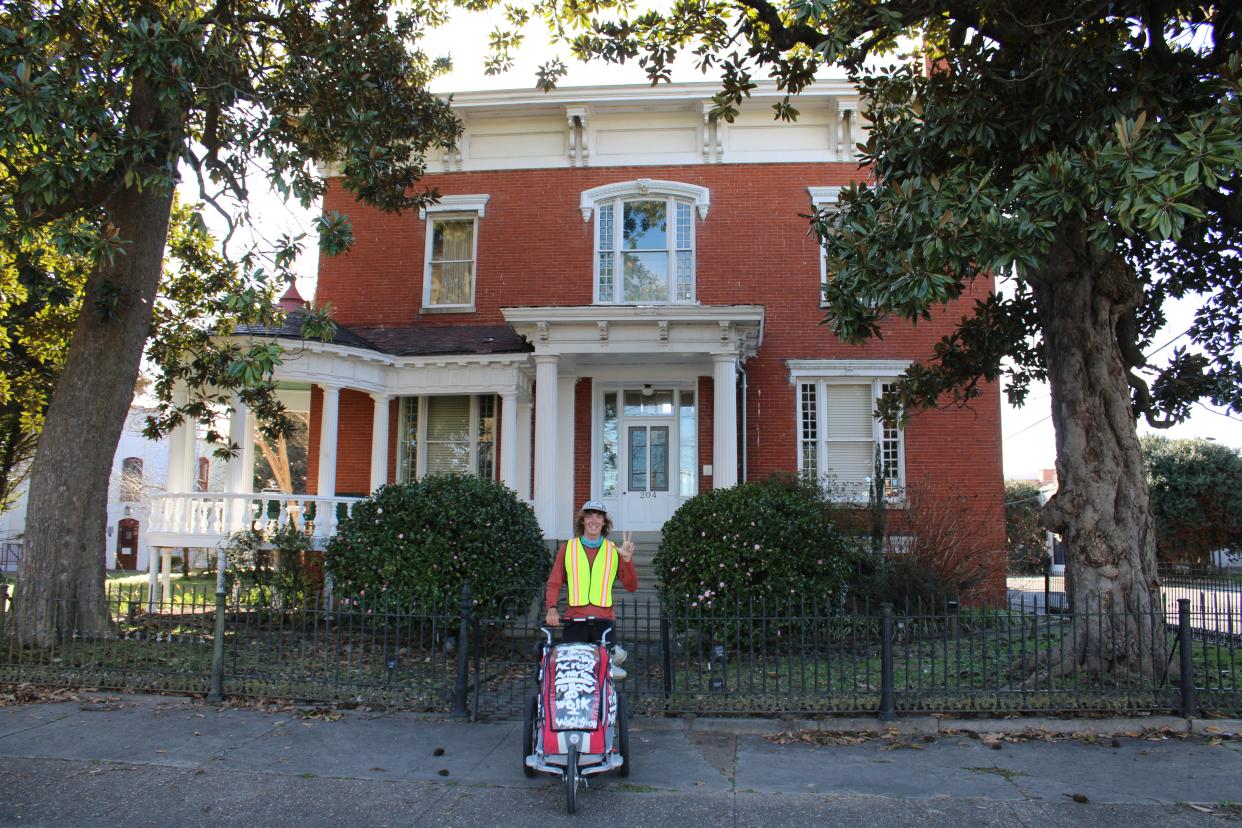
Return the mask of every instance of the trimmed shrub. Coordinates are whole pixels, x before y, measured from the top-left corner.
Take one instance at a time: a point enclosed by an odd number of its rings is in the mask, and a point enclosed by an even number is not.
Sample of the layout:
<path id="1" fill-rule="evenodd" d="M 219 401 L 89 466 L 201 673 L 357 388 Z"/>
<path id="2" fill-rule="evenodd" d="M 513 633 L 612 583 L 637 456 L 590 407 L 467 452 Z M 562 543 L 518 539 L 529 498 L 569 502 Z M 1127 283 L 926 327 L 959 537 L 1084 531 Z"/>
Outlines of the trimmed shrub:
<path id="1" fill-rule="evenodd" d="M 751 601 L 818 601 L 822 607 L 840 599 L 853 568 L 854 548 L 828 518 L 828 511 L 817 486 L 791 478 L 782 478 L 703 492 L 688 501 L 664 524 L 661 547 L 654 560 L 665 605 L 711 610 Z"/>
<path id="2" fill-rule="evenodd" d="M 468 475 L 430 475 L 416 482 L 386 486 L 357 504 L 328 544 L 325 562 L 338 595 L 393 602 L 450 600 L 460 595 L 464 579 L 470 578 L 475 606 L 484 614 L 499 611 L 507 598 L 517 600 L 523 610 L 544 586 L 551 559 L 532 509 L 502 484 Z"/>

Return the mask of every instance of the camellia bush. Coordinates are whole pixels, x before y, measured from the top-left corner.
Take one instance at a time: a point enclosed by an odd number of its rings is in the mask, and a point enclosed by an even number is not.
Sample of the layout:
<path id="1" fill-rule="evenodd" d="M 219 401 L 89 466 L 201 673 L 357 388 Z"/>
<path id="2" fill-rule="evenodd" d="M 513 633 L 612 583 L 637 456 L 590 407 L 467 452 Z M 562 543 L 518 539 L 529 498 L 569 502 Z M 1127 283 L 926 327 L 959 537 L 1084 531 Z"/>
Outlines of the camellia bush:
<path id="1" fill-rule="evenodd" d="M 524 610 L 543 587 L 551 561 L 533 511 L 510 490 L 493 481 L 457 474 L 428 476 L 417 482 L 385 486 L 355 505 L 350 517 L 343 521 L 327 547 L 326 564 L 336 594 L 399 607 L 417 601 L 451 600 L 460 596 L 464 580 L 469 578 L 476 611 L 486 614 L 517 608 Z"/>
<path id="2" fill-rule="evenodd" d="M 841 598 L 853 569 L 856 546 L 831 523 L 828 507 L 815 485 L 786 478 L 706 491 L 687 501 L 664 526 L 661 547 L 653 561 L 660 581 L 660 594 L 666 605 L 691 610 L 722 611 L 754 601 L 757 608 L 761 602 L 834 602 Z"/>

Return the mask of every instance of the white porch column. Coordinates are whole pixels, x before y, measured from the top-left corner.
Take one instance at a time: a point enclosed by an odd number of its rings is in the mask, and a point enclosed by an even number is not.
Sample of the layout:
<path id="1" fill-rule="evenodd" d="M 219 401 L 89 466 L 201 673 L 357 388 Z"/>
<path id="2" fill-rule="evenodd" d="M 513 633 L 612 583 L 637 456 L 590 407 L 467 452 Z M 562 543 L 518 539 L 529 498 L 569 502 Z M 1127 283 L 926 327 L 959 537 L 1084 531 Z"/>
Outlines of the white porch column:
<path id="1" fill-rule="evenodd" d="M 334 497 L 336 493 L 336 479 L 339 401 L 339 386 L 321 384 L 323 400 L 318 460 L 317 495 L 321 497 Z M 316 523 L 314 534 L 321 537 L 330 537 L 335 531 L 335 508 L 333 504 L 321 502 L 316 505 Z"/>
<path id="2" fill-rule="evenodd" d="M 194 486 L 196 453 L 195 449 L 196 423 L 184 419 L 181 424 L 174 428 L 169 436 L 169 461 L 166 485 L 167 493 L 179 493 L 193 491 Z M 173 404 L 179 406 L 184 405 L 188 400 L 188 393 L 182 386 L 173 391 Z"/>
<path id="3" fill-rule="evenodd" d="M 239 396 L 234 395 L 231 405 L 229 432 L 229 443 L 238 447 L 237 452 L 228 461 L 225 485 L 227 493 L 234 495 L 249 492 L 253 489 L 253 467 L 248 465 L 247 460 L 253 461 L 253 452 L 247 452 L 247 444 L 250 440 L 249 411 L 240 400 Z M 249 501 L 239 497 L 227 497 L 224 503 L 224 518 L 226 531 L 231 533 L 245 528 L 249 517 Z"/>
<path id="4" fill-rule="evenodd" d="M 249 412 L 238 396 L 234 395 L 231 405 L 229 429 L 229 442 L 238 447 L 238 452 L 228 460 L 228 468 L 226 478 L 226 491 L 230 493 L 248 492 L 253 488 L 252 481 L 245 480 L 246 448 L 250 436 L 249 423 Z"/>
<path id="5" fill-rule="evenodd" d="M 713 488 L 727 488 L 737 484 L 737 441 L 736 354 L 713 354 L 714 370 L 713 467 Z"/>
<path id="6" fill-rule="evenodd" d="M 559 383 L 558 379 L 559 357 L 552 355 L 535 355 L 536 364 L 535 453 L 535 477 L 534 508 L 544 537 L 555 538 L 556 503 L 558 498 L 557 485 L 558 409 Z"/>
<path id="7" fill-rule="evenodd" d="M 390 396 L 386 394 L 371 393 L 374 404 L 371 455 L 371 465 L 370 488 L 372 492 L 387 483 L 388 477 L 389 412 Z"/>
<path id="8" fill-rule="evenodd" d="M 532 418 L 532 402 L 527 399 L 517 402 L 516 447 L 516 460 L 517 480 L 516 491 L 521 498 L 527 501 L 531 501 L 530 482 L 531 478 L 532 442 L 531 426 Z"/>
<path id="9" fill-rule="evenodd" d="M 501 392 L 501 416 L 500 441 L 501 445 L 499 463 L 500 481 L 515 492 L 519 491 L 517 462 L 518 450 L 518 405 L 516 392 Z"/>
<path id="10" fill-rule="evenodd" d="M 554 537 L 564 538 L 573 537 L 573 516 L 578 505 L 574 503 L 575 491 L 575 430 L 580 426 L 575 420 L 575 392 L 578 376 L 560 374 L 558 401 L 559 410 L 557 422 L 558 428 L 558 445 L 557 498 L 555 532 Z"/>

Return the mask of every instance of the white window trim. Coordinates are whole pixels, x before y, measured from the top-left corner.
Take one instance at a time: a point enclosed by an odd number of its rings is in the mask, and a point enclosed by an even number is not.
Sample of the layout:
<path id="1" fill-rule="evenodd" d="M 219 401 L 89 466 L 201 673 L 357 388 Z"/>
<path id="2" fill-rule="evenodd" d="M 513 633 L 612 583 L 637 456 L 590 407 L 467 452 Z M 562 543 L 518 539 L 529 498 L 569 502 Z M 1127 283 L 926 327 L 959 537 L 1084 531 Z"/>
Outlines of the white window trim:
<path id="1" fill-rule="evenodd" d="M 688 204 L 698 213 L 700 220 L 705 220 L 710 206 L 710 192 L 706 187 L 678 182 L 648 179 L 639 179 L 605 185 L 584 191 L 579 200 L 584 221 L 589 222 L 594 216 L 596 223 L 593 235 L 592 274 L 593 304 L 619 306 L 648 305 L 697 305 L 697 227 L 692 214 L 690 222 L 690 297 L 685 299 L 676 299 L 676 203 Z M 618 263 L 614 263 L 613 285 L 614 297 L 605 299 L 599 295 L 600 275 L 600 245 L 598 223 L 598 207 L 605 205 L 613 205 L 614 246 L 612 252 L 618 259 L 622 251 L 619 241 L 623 228 L 624 203 L 631 200 L 664 200 L 669 206 L 669 221 L 673 226 L 668 233 L 669 243 L 669 299 L 664 302 L 629 302 L 618 300 L 615 294 L 622 289 L 623 269 Z"/>
<path id="2" fill-rule="evenodd" d="M 398 441 L 397 474 L 400 482 L 414 482 L 400 477 L 407 466 L 407 444 L 404 438 L 404 428 L 407 416 L 407 407 L 413 400 L 418 406 L 418 424 L 415 438 L 416 444 L 420 449 L 425 449 L 426 439 L 428 400 L 432 395 L 400 396 L 399 422 L 401 429 Z M 477 476 L 478 463 L 480 411 L 479 402 L 481 396 L 495 396 L 486 393 L 444 395 L 446 396 L 468 396 L 470 401 L 469 428 L 470 447 L 469 456 L 469 474 Z M 426 473 L 426 450 L 419 450 L 416 458 L 415 479 L 422 479 Z M 491 446 L 493 477 L 496 473 L 497 455 L 497 442 L 494 438 Z"/>
<path id="3" fill-rule="evenodd" d="M 894 383 L 911 363 L 900 360 L 789 360 L 790 381 L 794 391 L 794 407 L 795 461 L 798 474 L 802 474 L 802 413 L 801 388 L 805 383 L 815 386 L 816 442 L 816 463 L 818 482 L 825 481 L 828 466 L 827 447 L 827 407 L 825 403 L 826 388 L 832 385 L 856 385 L 866 381 L 872 385 L 873 399 L 881 397 L 883 384 Z M 904 505 L 904 492 L 907 485 L 905 443 L 905 428 L 898 428 L 897 459 L 899 496 L 887 498 L 888 505 L 899 506 Z M 884 423 L 872 417 L 872 438 L 875 445 L 883 445 Z M 865 502 L 866 496 L 858 496 L 855 500 Z"/>
<path id="4" fill-rule="evenodd" d="M 478 277 L 478 248 L 479 222 L 482 212 L 432 210 L 433 215 L 426 222 L 424 258 L 423 289 L 421 311 L 425 313 L 462 313 L 474 311 Z M 431 304 L 431 285 L 433 236 L 436 223 L 442 221 L 455 221 L 472 219 L 472 265 L 469 303 L 441 304 Z"/>
<path id="5" fill-rule="evenodd" d="M 592 496 L 612 504 L 620 504 L 622 474 L 626 471 L 619 466 L 622 453 L 621 442 L 623 435 L 619 426 L 617 438 L 618 466 L 617 471 L 618 491 L 611 495 L 604 494 L 603 466 L 604 462 L 603 450 L 604 406 L 605 396 L 610 393 L 617 395 L 617 411 L 618 421 L 624 420 L 623 409 L 623 396 L 626 391 L 640 390 L 645 383 L 609 381 L 595 383 L 593 391 L 591 486 Z M 684 495 L 680 494 L 680 452 L 684 433 L 681 428 L 680 405 L 680 395 L 684 392 L 690 392 L 694 398 L 695 421 L 693 425 L 696 454 L 702 450 L 698 440 L 701 417 L 701 402 L 697 382 L 671 381 L 659 381 L 651 384 L 658 385 L 661 390 L 670 389 L 674 394 L 674 413 L 667 418 L 675 421 L 673 426 L 678 448 L 675 466 L 670 462 L 670 481 L 676 481 L 675 496 L 681 503 L 702 492 L 701 465 L 697 459 L 692 468 L 694 476 L 694 495 Z"/>
<path id="6" fill-rule="evenodd" d="M 834 207 L 838 204 L 840 192 L 845 188 L 841 186 L 808 186 L 807 189 L 813 209 L 817 212 L 825 209 Z M 824 289 L 827 277 L 826 268 L 826 253 L 821 240 L 819 244 L 820 249 L 818 258 L 819 266 L 819 303 L 821 308 L 827 306 L 824 296 Z"/>
<path id="7" fill-rule="evenodd" d="M 704 187 L 680 182 L 649 179 L 638 179 L 599 186 L 582 192 L 580 198 L 580 208 L 584 222 L 590 222 L 599 203 L 630 196 L 667 196 L 691 202 L 697 211 L 701 220 L 706 220 L 710 204 L 710 191 Z"/>
<path id="8" fill-rule="evenodd" d="M 419 218 L 424 221 L 429 213 L 473 213 L 480 217 L 485 216 L 485 208 L 491 196 L 487 194 L 468 194 L 464 195 L 449 195 L 441 196 L 435 204 L 427 205 L 420 208 L 419 213 Z"/>

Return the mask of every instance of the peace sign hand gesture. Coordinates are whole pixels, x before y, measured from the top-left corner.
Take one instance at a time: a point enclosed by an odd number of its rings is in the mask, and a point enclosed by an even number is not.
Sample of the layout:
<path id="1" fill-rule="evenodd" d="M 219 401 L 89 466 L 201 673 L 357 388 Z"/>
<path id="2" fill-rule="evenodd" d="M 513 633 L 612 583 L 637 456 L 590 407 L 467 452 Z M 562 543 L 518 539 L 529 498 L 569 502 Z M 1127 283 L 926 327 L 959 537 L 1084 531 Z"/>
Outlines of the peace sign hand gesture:
<path id="1" fill-rule="evenodd" d="M 619 555 L 623 561 L 628 562 L 632 559 L 634 550 L 634 545 L 632 541 L 632 533 L 627 531 L 623 533 L 623 541 L 619 549 Z"/>

